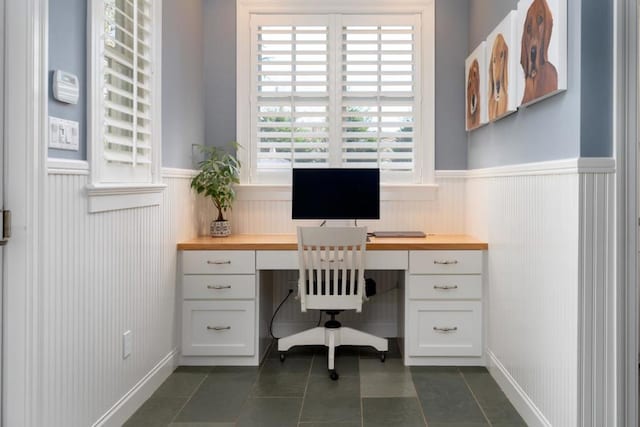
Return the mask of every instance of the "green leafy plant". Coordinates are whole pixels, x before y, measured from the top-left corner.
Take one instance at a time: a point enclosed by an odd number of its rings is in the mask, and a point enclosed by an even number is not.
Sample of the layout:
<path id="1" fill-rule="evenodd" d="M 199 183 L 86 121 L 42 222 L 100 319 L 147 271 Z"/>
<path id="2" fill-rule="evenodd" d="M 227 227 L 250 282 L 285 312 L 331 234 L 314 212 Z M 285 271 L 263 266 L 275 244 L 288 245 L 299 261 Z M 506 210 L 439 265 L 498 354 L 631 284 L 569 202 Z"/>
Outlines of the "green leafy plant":
<path id="1" fill-rule="evenodd" d="M 232 185 L 239 183 L 240 163 L 235 156 L 218 147 L 198 145 L 198 149 L 203 153 L 205 158 L 198 165 L 201 171 L 191 180 L 191 187 L 198 193 L 211 198 L 218 211 L 218 216 L 216 221 L 225 221 L 224 214 L 226 210 L 230 209 L 236 195 Z M 238 145 L 234 143 L 232 147 L 237 149 Z"/>

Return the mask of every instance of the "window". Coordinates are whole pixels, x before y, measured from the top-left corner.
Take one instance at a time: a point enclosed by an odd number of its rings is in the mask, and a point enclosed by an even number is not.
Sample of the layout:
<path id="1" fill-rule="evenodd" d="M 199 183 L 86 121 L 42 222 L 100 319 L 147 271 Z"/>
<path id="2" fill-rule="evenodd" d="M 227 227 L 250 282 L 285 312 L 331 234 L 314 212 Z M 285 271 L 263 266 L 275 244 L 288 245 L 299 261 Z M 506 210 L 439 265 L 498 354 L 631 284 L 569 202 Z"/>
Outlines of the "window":
<path id="1" fill-rule="evenodd" d="M 90 119 L 89 144 L 91 163 L 92 184 L 90 194 L 103 188 L 123 185 L 138 188 L 145 187 L 145 192 L 149 193 L 149 186 L 158 181 L 160 139 L 159 122 L 160 100 L 160 2 L 149 0 L 91 0 L 89 23 L 91 33 L 89 115 Z"/>
<path id="2" fill-rule="evenodd" d="M 425 53 L 423 28 L 424 10 L 413 7 L 409 13 L 298 13 L 280 14 L 246 11 L 250 35 L 239 35 L 239 49 L 243 39 L 249 45 L 245 54 L 239 52 L 238 138 L 244 149 L 241 153 L 242 164 L 250 166 L 244 170 L 243 183 L 287 183 L 290 178 L 290 169 L 296 167 L 380 167 L 382 181 L 389 183 L 430 183 L 433 175 L 433 108 L 423 105 L 434 101 L 425 89 L 433 87 L 423 81 L 433 79 L 433 73 L 425 64 L 432 66 L 432 51 Z M 241 85 L 242 78 L 247 78 L 247 85 Z M 251 58 L 246 65 L 243 58 Z"/>

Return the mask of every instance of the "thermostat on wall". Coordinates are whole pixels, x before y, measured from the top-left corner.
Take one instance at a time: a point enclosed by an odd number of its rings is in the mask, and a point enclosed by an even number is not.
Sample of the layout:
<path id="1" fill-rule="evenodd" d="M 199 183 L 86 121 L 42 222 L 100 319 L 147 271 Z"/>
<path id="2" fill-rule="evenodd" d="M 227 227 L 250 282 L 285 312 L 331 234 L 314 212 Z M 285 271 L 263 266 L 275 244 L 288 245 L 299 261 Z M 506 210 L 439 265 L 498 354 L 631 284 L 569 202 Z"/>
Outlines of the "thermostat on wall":
<path id="1" fill-rule="evenodd" d="M 55 70 L 53 78 L 53 92 L 54 98 L 62 102 L 72 104 L 77 104 L 79 96 L 79 84 L 78 77 L 73 74 L 59 70 Z"/>

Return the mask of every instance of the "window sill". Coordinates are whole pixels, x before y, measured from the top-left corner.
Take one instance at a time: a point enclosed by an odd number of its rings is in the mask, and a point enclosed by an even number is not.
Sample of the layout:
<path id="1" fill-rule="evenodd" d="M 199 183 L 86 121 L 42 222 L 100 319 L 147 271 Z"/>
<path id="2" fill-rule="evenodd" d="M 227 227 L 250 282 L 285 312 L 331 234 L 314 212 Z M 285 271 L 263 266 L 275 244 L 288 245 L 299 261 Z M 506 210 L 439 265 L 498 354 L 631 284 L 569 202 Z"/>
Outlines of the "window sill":
<path id="1" fill-rule="evenodd" d="M 112 184 L 94 184 L 87 187 L 89 213 L 95 213 L 119 210 L 136 208 L 161 205 L 162 197 L 162 192 L 167 186 L 163 184 L 118 185 Z"/>
<path id="2" fill-rule="evenodd" d="M 380 190 L 380 197 L 381 201 L 432 201 L 437 199 L 438 184 L 382 184 Z M 291 201 L 291 185 L 286 185 L 239 184 L 235 186 L 237 200 L 248 201 Z"/>

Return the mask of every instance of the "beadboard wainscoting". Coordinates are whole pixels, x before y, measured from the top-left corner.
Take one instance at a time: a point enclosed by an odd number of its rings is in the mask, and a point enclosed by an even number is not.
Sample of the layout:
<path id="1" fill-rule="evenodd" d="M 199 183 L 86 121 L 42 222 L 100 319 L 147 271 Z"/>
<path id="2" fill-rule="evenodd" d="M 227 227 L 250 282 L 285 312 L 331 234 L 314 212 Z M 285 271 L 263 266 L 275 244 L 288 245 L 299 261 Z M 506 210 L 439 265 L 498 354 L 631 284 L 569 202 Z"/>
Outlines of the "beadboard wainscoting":
<path id="1" fill-rule="evenodd" d="M 422 200 L 421 196 L 413 200 L 406 196 L 401 200 L 381 200 L 380 220 L 370 221 L 358 221 L 359 225 L 367 226 L 370 231 L 381 230 L 420 230 L 430 233 L 445 233 L 449 234 L 464 233 L 465 223 L 465 172 L 436 172 L 437 195 L 433 200 Z M 295 221 L 291 219 L 291 200 L 238 200 L 234 203 L 230 218 L 233 232 L 241 234 L 266 233 L 296 233 L 296 225 L 317 225 L 320 221 Z M 207 235 L 209 225 L 215 214 L 215 209 L 210 202 L 201 200 L 202 207 L 201 232 Z"/>
<path id="2" fill-rule="evenodd" d="M 42 240 L 44 249 L 44 263 L 39 334 L 42 344 L 39 360 L 41 367 L 40 389 L 43 397 L 40 418 L 50 427 L 62 427 L 96 425 L 120 426 L 174 369 L 178 344 L 178 311 L 176 293 L 176 242 L 197 235 L 196 201 L 189 188 L 190 171 L 166 170 L 162 181 L 166 184 L 161 205 L 89 214 L 86 188 L 89 183 L 88 169 L 77 162 L 51 161 L 44 194 L 45 224 Z M 129 357 L 123 359 L 123 334 L 131 330 L 132 351 Z"/>
<path id="3" fill-rule="evenodd" d="M 612 237 L 610 220 L 614 165 L 612 159 L 570 160 L 482 170 L 469 171 L 466 192 L 466 232 L 488 242 L 487 271 L 488 284 L 487 306 L 488 320 L 486 349 L 490 371 L 528 424 L 532 426 L 594 426 L 607 424 L 587 420 L 586 413 L 601 413 L 594 406 L 600 397 L 605 402 L 605 385 L 602 378 L 589 379 L 606 366 L 605 345 L 612 336 L 604 328 L 612 326 L 606 320 L 610 302 L 607 293 L 611 287 L 610 250 L 606 253 Z"/>

